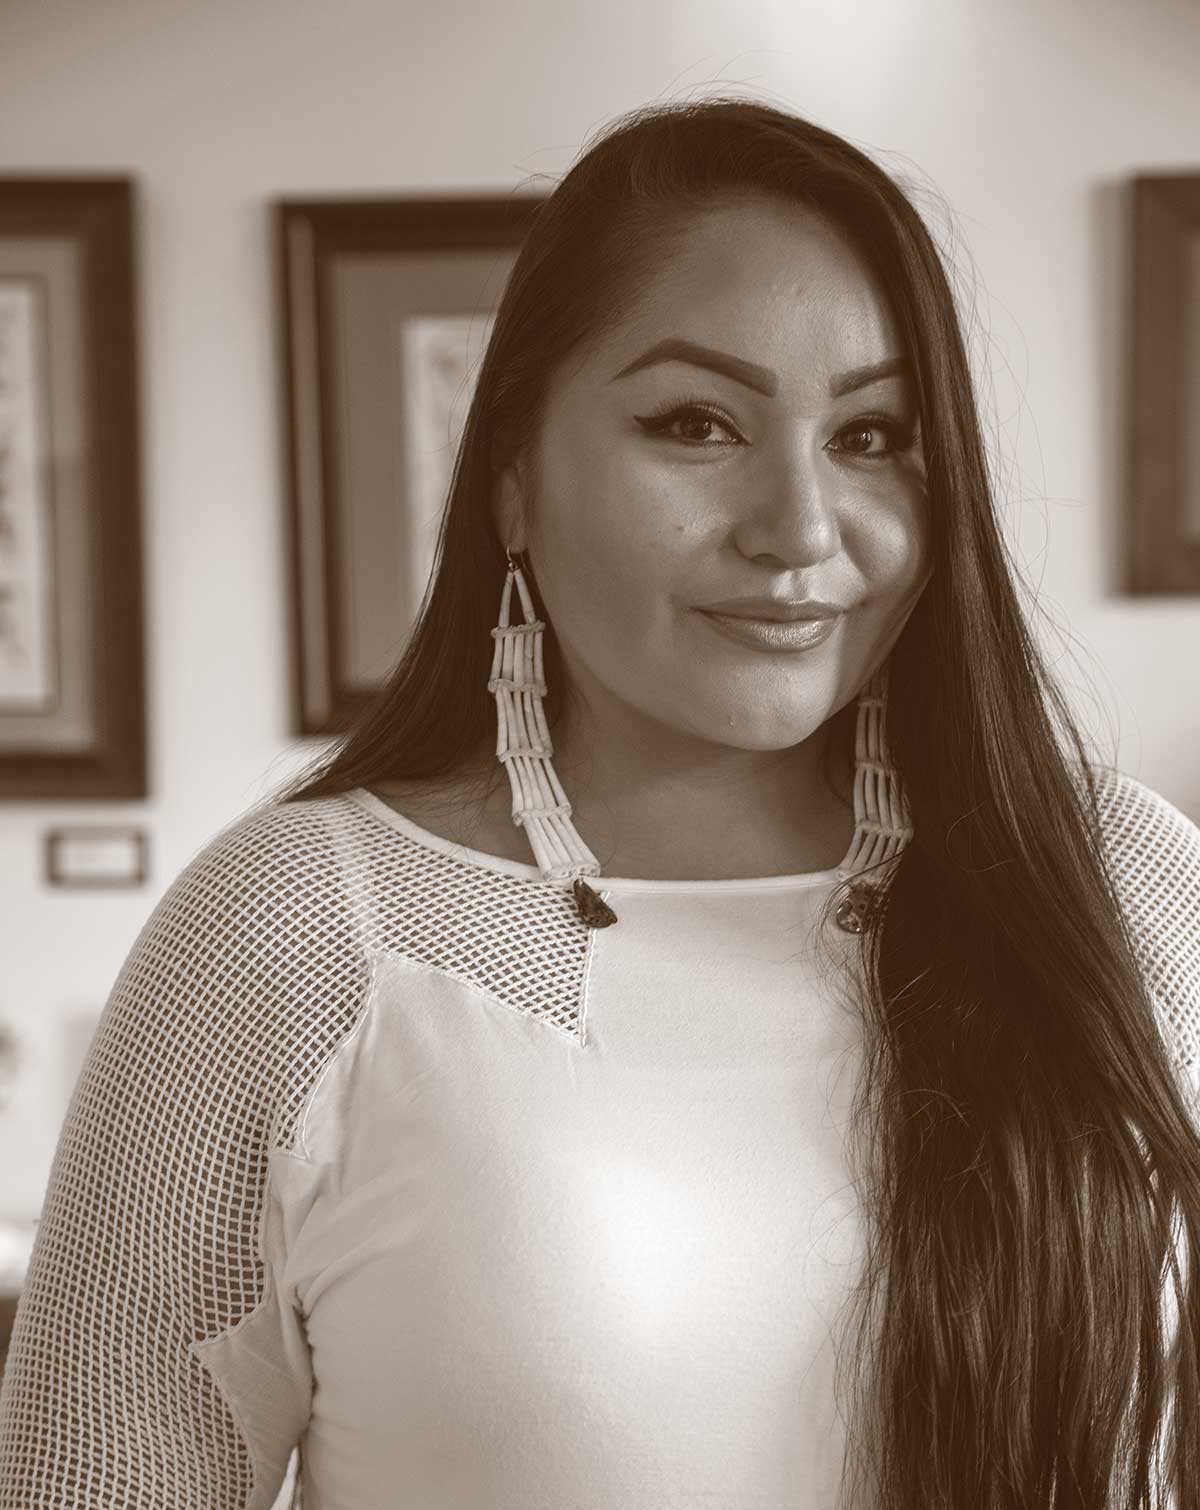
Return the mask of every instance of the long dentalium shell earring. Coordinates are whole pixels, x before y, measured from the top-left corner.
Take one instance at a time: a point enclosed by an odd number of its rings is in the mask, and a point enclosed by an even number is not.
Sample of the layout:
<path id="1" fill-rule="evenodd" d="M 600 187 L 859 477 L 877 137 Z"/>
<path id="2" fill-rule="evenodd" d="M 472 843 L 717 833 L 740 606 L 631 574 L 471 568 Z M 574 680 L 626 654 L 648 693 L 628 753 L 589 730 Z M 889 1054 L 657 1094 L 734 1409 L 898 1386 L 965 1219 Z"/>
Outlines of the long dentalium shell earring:
<path id="1" fill-rule="evenodd" d="M 544 713 L 543 621 L 538 619 L 523 573 L 507 548 L 508 569 L 501 600 L 499 624 L 491 630 L 495 643 L 489 688 L 497 704 L 497 758 L 505 765 L 513 794 L 512 821 L 525 829 L 544 880 L 569 880 L 580 917 L 591 928 L 607 927 L 619 920 L 612 909 L 583 878 L 600 876 L 600 864 L 571 823 L 571 806 L 552 763 L 553 748 Z M 885 872 L 885 862 L 896 857 L 912 834 L 896 774 L 887 756 L 883 734 L 887 686 L 886 661 L 860 692 L 857 715 L 854 803 L 856 828 L 848 855 L 836 870 L 845 881 L 869 866 Z M 839 927 L 859 934 L 876 895 L 873 885 L 861 880 L 852 882 L 835 915 Z M 514 582 L 523 608 L 524 622 L 511 623 L 510 612 Z"/>
<path id="2" fill-rule="evenodd" d="M 600 863 L 580 837 L 570 820 L 572 808 L 552 764 L 553 748 L 542 705 L 545 692 L 543 657 L 544 621 L 537 619 L 525 576 L 507 549 L 508 571 L 502 594 L 499 625 L 490 631 L 495 640 L 489 691 L 495 694 L 498 718 L 496 757 L 506 766 L 513 797 L 512 816 L 514 824 L 524 827 L 545 880 L 573 879 L 572 890 L 581 919 L 591 927 L 605 927 L 617 922 L 617 915 L 582 877 L 600 875 Z M 525 622 L 513 624 L 509 618 L 514 581 L 519 593 Z"/>
<path id="3" fill-rule="evenodd" d="M 869 867 L 875 872 L 875 881 L 851 880 L 846 898 L 839 904 L 835 916 L 839 927 L 848 932 L 860 933 L 881 892 L 880 883 L 914 833 L 899 779 L 888 752 L 885 731 L 890 661 L 885 660 L 860 691 L 857 708 L 854 801 L 856 828 L 848 853 L 838 870 L 847 881 Z"/>

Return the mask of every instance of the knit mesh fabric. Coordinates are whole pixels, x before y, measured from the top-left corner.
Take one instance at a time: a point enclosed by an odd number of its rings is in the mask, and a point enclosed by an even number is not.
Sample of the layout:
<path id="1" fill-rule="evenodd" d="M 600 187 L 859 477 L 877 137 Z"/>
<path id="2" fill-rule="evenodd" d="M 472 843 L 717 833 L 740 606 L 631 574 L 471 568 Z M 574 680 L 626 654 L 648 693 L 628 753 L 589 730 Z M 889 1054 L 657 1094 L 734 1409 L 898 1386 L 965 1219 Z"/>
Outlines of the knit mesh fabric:
<path id="1" fill-rule="evenodd" d="M 355 1023 L 367 983 L 366 949 L 385 949 L 457 976 L 572 1033 L 588 945 L 568 892 L 489 870 L 425 846 L 343 795 L 257 809 L 228 825 L 187 864 L 150 914 L 116 978 L 60 1132 L 0 1392 L 0 1510 L 182 1510 L 271 1510 L 280 1479 L 261 1474 L 224 1398 L 192 1347 L 238 1327 L 265 1293 L 256 1236 L 271 1149 L 295 1149 L 301 1112 L 323 1068 Z M 1101 771 L 1103 832 L 1164 1039 L 1189 1093 L 1200 1076 L 1200 831 L 1164 798 L 1130 777 Z"/>

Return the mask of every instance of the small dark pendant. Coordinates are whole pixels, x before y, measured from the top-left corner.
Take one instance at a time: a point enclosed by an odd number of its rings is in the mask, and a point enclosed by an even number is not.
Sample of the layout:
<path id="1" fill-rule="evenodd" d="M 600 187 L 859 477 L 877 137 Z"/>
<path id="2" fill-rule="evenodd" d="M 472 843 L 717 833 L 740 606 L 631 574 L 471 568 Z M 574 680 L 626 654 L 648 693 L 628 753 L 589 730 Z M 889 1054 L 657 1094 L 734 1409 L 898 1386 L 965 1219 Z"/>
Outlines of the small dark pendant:
<path id="1" fill-rule="evenodd" d="M 839 904 L 835 914 L 837 925 L 845 931 L 857 934 L 862 933 L 864 925 L 868 918 L 875 899 L 871 888 L 862 883 L 851 886 L 849 895 Z"/>
<path id="2" fill-rule="evenodd" d="M 589 926 L 595 928 L 607 927 L 618 921 L 617 915 L 591 887 L 581 878 L 576 878 L 572 887 L 580 917 Z"/>

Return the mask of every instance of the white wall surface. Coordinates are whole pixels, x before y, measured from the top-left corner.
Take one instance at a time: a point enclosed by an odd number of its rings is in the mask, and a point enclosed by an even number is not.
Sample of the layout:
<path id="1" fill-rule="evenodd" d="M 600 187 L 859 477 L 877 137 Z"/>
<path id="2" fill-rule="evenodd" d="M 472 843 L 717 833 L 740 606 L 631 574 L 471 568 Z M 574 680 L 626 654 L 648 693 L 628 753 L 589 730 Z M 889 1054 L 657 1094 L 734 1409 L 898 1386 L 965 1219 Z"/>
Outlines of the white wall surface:
<path id="1" fill-rule="evenodd" d="M 503 193 L 533 174 L 563 174 L 591 132 L 617 113 L 644 103 L 730 90 L 791 108 L 842 134 L 923 186 L 918 204 L 952 241 L 1010 538 L 1048 620 L 1037 626 L 1089 730 L 1119 763 L 1200 820 L 1200 598 L 1128 599 L 1120 595 L 1129 261 L 1126 180 L 1138 171 L 1200 169 L 1200 7 L 1188 0 L 738 0 L 604 0 L 604 4 L 267 0 L 0 0 L 0 172 L 131 172 L 140 181 L 140 364 L 151 796 L 146 802 L 11 804 L 0 815 L 0 1011 L 22 1037 L 24 1064 L 0 1123 L 0 1218 L 36 1217 L 82 1047 L 75 1016 L 98 1012 L 144 919 L 180 867 L 222 825 L 308 760 L 320 746 L 289 737 L 286 524 L 269 201 L 279 195 Z M 151 838 L 152 876 L 145 890 L 102 895 L 46 888 L 39 877 L 44 828 L 68 820 L 144 823 Z"/>

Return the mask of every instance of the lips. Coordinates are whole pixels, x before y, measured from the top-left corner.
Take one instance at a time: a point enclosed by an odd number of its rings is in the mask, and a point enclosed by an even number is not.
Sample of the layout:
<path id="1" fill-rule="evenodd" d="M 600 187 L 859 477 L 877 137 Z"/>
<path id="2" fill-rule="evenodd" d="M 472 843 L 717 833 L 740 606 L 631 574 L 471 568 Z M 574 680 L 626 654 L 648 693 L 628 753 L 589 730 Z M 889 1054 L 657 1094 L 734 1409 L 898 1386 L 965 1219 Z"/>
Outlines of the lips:
<path id="1" fill-rule="evenodd" d="M 844 611 L 840 605 L 816 599 L 790 600 L 771 598 L 740 598 L 705 606 L 699 611 L 755 621 L 790 622 L 835 617 Z"/>
<path id="2" fill-rule="evenodd" d="M 833 634 L 841 620 L 842 614 L 828 615 L 820 618 L 789 621 L 754 619 L 705 610 L 698 610 L 723 637 L 761 650 L 776 651 L 799 651 L 809 649 L 821 644 Z"/>
<path id="3" fill-rule="evenodd" d="M 770 612 L 763 610 L 751 612 L 742 611 L 736 613 L 721 609 L 707 609 L 702 611 L 728 618 L 737 618 L 749 622 L 758 622 L 791 623 L 820 621 L 838 616 L 834 610 L 818 612 L 814 611 L 790 613 Z"/>

